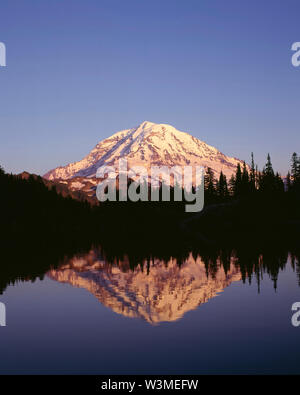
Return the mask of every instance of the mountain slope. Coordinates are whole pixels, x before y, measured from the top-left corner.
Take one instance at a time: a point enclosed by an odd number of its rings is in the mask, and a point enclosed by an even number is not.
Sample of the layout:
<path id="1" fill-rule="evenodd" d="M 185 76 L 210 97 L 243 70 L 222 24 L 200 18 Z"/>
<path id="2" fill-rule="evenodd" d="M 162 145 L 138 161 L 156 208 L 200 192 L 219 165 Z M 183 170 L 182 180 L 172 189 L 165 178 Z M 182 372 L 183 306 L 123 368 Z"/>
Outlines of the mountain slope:
<path id="1" fill-rule="evenodd" d="M 65 180 L 70 179 L 75 177 L 94 178 L 99 167 L 104 165 L 115 166 L 117 167 L 119 158 L 127 158 L 129 167 L 136 166 L 143 166 L 149 169 L 151 165 L 162 166 L 173 166 L 177 165 L 182 166 L 189 165 L 193 166 L 198 165 L 206 167 L 210 167 L 218 174 L 222 171 L 228 178 L 235 172 L 237 164 L 242 162 L 238 159 L 229 157 L 223 154 L 215 148 L 194 137 L 187 133 L 179 131 L 172 126 L 164 124 L 157 124 L 145 121 L 135 128 L 120 131 L 108 138 L 98 143 L 92 151 L 84 158 L 80 161 L 61 167 L 51 170 L 43 176 L 45 179 L 52 180 L 58 179 Z"/>

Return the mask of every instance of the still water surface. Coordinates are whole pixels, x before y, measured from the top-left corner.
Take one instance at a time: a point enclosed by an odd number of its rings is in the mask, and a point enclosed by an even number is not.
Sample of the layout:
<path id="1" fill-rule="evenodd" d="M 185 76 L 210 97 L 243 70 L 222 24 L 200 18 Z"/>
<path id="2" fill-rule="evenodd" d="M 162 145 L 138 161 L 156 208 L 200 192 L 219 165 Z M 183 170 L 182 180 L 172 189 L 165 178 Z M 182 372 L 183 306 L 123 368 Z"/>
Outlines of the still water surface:
<path id="1" fill-rule="evenodd" d="M 198 255 L 191 255 L 180 261 L 171 258 L 167 261 L 156 259 L 148 259 L 133 269 L 125 258 L 109 264 L 96 249 L 86 254 L 75 256 L 56 269 L 48 270 L 43 280 L 24 281 L 8 286 L 0 297 L 0 302 L 5 303 L 7 311 L 7 327 L 0 327 L 0 373 L 91 374 L 157 374 L 300 373 L 300 327 L 293 327 L 291 323 L 291 305 L 300 300 L 298 266 L 289 256 L 284 265 L 278 263 L 278 267 L 265 268 L 262 257 L 257 271 L 249 276 L 236 257 L 232 257 L 226 265 L 226 271 L 219 260 L 210 265 Z"/>

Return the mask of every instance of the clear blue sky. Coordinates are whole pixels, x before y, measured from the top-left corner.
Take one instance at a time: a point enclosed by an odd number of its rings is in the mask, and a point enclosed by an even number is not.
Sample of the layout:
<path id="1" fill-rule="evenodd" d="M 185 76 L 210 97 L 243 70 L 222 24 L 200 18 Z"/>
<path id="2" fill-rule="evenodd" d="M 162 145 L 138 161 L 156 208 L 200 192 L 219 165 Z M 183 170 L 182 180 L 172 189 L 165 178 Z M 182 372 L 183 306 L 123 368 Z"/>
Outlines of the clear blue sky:
<path id="1" fill-rule="evenodd" d="M 5 42 L 7 49 L 7 68 L 0 68 L 0 163 L 10 172 L 28 171 L 41 174 L 54 167 L 78 160 L 87 154 L 97 142 L 119 130 L 134 127 L 144 120 L 170 124 L 181 130 L 187 131 L 229 155 L 248 160 L 253 150 L 260 167 L 264 164 L 267 152 L 271 153 L 274 167 L 283 173 L 288 170 L 290 157 L 293 151 L 300 151 L 300 68 L 294 68 L 291 63 L 291 44 L 300 40 L 299 20 L 300 12 L 300 0 L 116 0 L 2 0 L 0 4 L 0 42 Z"/>

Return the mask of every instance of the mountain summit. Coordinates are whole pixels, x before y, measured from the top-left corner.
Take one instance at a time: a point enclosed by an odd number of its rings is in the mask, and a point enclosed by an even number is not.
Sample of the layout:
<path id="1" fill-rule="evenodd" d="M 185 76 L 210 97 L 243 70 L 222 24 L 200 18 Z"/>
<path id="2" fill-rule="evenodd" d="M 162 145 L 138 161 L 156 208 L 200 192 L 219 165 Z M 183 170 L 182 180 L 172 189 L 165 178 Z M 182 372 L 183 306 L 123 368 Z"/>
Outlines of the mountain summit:
<path id="1" fill-rule="evenodd" d="M 145 121 L 137 127 L 120 131 L 114 134 L 110 137 L 98 143 L 92 151 L 84 158 L 80 161 L 69 164 L 63 167 L 58 167 L 45 174 L 43 177 L 49 180 L 66 180 L 78 177 L 89 178 L 94 178 L 99 167 L 104 165 L 117 166 L 119 158 L 123 158 L 127 159 L 129 167 L 134 166 L 143 166 L 149 169 L 151 165 L 162 166 L 186 166 L 184 165 L 211 167 L 217 175 L 222 170 L 225 175 L 229 177 L 235 172 L 237 164 L 242 162 L 238 159 L 226 156 L 215 148 L 207 144 L 187 133 L 178 130 L 171 125 L 163 124 L 158 124 Z"/>

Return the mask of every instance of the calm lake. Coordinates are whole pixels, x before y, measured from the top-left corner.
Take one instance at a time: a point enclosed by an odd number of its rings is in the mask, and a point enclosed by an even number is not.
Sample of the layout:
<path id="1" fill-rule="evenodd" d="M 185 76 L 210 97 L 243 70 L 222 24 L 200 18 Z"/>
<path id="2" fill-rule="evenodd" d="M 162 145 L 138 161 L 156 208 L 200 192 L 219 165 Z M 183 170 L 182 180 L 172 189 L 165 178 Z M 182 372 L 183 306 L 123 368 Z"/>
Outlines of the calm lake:
<path id="1" fill-rule="evenodd" d="M 40 279 L 21 281 L 8 285 L 0 296 L 0 301 L 6 305 L 6 327 L 0 327 L 0 373 L 43 374 L 203 374 L 300 373 L 300 328 L 292 325 L 292 303 L 300 302 L 299 263 L 289 254 L 283 259 L 273 259 L 271 264 L 261 255 L 255 267 L 243 264 L 242 259 L 232 255 L 225 265 L 219 258 L 211 260 L 192 253 L 181 259 L 146 259 L 133 266 L 127 257 L 108 262 L 96 248 L 85 254 L 79 254 L 63 262 L 59 267 L 51 269 Z"/>

